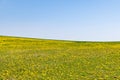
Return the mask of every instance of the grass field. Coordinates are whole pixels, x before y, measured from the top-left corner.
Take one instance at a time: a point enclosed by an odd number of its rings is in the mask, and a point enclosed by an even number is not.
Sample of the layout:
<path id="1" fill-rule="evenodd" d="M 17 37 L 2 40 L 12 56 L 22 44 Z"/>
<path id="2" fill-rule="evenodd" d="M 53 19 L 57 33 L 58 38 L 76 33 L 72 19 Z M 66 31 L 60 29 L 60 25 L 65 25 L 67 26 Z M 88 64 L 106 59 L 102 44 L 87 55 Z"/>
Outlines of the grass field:
<path id="1" fill-rule="evenodd" d="M 120 42 L 90 42 L 66 41 L 52 40 L 36 39 L 28 38 L 24 38 L 10 37 L 0 36 L 0 80 L 120 80 Z"/>

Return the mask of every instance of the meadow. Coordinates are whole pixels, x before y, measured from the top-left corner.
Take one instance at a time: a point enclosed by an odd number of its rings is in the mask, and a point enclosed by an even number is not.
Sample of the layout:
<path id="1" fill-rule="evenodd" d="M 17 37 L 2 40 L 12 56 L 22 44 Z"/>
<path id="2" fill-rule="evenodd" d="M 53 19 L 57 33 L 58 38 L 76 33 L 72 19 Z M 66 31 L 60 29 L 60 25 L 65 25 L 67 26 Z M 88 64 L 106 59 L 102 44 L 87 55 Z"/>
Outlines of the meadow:
<path id="1" fill-rule="evenodd" d="M 4 36 L 0 36 L 0 80 L 120 80 L 120 42 L 88 42 L 70 41 L 50 40 L 38 39 L 26 38 L 12 37 Z"/>

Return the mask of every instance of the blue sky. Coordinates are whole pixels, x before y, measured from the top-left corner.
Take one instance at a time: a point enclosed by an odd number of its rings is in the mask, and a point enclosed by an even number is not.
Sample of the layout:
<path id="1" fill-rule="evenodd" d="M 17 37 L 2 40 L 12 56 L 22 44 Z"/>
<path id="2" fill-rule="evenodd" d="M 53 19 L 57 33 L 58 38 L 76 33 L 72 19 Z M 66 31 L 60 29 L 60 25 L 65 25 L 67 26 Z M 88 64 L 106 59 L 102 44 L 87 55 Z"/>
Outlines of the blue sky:
<path id="1" fill-rule="evenodd" d="M 0 0 L 0 35 L 18 36 L 27 37 L 43 38 L 52 39 L 74 40 L 87 41 L 120 41 L 120 0 Z"/>

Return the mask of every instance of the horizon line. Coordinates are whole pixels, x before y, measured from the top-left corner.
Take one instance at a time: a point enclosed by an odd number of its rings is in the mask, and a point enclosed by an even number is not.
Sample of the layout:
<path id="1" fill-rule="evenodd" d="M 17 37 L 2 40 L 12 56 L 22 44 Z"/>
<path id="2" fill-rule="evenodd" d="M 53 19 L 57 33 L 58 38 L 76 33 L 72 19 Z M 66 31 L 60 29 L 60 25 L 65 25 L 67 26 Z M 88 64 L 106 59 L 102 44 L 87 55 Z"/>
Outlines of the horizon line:
<path id="1" fill-rule="evenodd" d="M 49 40 L 53 40 L 62 41 L 66 41 L 75 42 L 73 41 L 78 42 L 120 42 L 120 41 L 115 40 L 117 41 L 113 40 L 114 41 L 110 40 L 75 40 L 65 39 L 61 39 L 49 38 L 44 38 L 34 37 L 22 36 L 18 36 L 6 35 L 0 35 L 1 36 L 5 37 L 9 37 L 22 38 L 34 39 L 38 39 Z"/>

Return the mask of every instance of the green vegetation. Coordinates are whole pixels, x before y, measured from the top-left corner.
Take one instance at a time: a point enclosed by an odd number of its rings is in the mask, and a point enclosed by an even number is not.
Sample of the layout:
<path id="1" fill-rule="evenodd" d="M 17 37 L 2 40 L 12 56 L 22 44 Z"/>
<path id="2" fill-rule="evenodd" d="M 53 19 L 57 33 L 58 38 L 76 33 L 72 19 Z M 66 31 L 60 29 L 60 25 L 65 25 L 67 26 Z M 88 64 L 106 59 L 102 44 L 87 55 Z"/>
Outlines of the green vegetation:
<path id="1" fill-rule="evenodd" d="M 0 39 L 0 80 L 120 80 L 120 42 L 81 42 L 67 41 L 47 40 L 39 39 L 10 37 L 1 36 Z"/>

